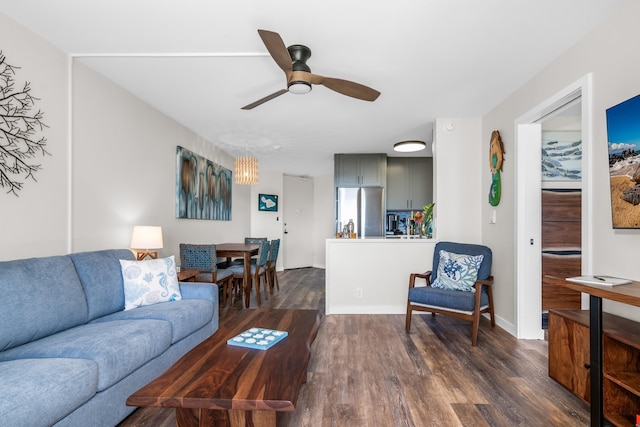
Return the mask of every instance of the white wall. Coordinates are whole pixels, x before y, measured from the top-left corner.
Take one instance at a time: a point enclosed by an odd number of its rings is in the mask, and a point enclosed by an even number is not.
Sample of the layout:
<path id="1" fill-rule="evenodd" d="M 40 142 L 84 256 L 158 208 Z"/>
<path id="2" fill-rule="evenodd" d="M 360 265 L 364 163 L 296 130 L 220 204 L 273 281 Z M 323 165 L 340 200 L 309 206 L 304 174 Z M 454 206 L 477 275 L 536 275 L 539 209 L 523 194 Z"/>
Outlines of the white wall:
<path id="1" fill-rule="evenodd" d="M 31 95 L 39 98 L 33 113 L 40 109 L 44 114 L 43 121 L 48 127 L 43 134 L 48 140 L 46 147 L 51 156 L 38 156 L 32 161 L 43 166 L 35 175 L 37 182 L 26 179 L 18 197 L 6 193 L 7 187 L 0 187 L 0 260 L 67 253 L 67 238 L 69 229 L 67 223 L 68 207 L 68 142 L 69 138 L 68 115 L 68 86 L 67 75 L 68 58 L 63 53 L 47 44 L 4 15 L 0 13 L 0 48 L 8 64 L 18 67 L 15 76 L 15 87 L 21 90 L 26 81 L 31 83 Z"/>
<path id="2" fill-rule="evenodd" d="M 335 237 L 335 225 L 334 221 L 335 213 L 335 203 L 334 176 L 332 175 L 314 177 L 314 222 L 313 229 L 314 255 L 313 266 L 319 268 L 326 268 L 326 256 L 325 239 Z"/>
<path id="3" fill-rule="evenodd" d="M 37 174 L 38 182 L 26 184 L 19 197 L 1 194 L 1 231 L 0 259 L 11 259 L 99 249 L 128 247 L 133 224 L 163 226 L 164 247 L 160 252 L 160 256 L 177 255 L 179 242 L 204 243 L 240 241 L 251 231 L 251 187 L 233 185 L 232 200 L 232 221 L 177 219 L 175 213 L 176 146 L 180 145 L 225 167 L 233 169 L 233 158 L 81 64 L 69 58 L 0 14 L 0 36 L 3 52 L 13 65 L 21 67 L 19 76 L 31 82 L 34 95 L 42 99 L 37 105 L 44 111 L 50 157 L 42 158 L 42 172 Z"/>
<path id="4" fill-rule="evenodd" d="M 482 212 L 481 181 L 477 178 L 481 175 L 482 145 L 480 138 L 481 134 L 481 120 L 477 118 L 443 118 L 435 120 L 435 134 L 433 148 L 434 152 L 435 214 L 435 224 L 434 237 L 441 241 L 445 240 L 472 243 L 481 243 L 481 234 Z"/>
<path id="5" fill-rule="evenodd" d="M 640 280 L 640 263 L 636 260 L 640 242 L 640 230 L 613 230 L 611 218 L 605 109 L 640 93 L 640 56 L 632 54 L 640 37 L 640 29 L 635 22 L 640 14 L 640 2 L 627 1 L 620 9 L 590 34 L 548 66 L 544 70 L 483 118 L 482 141 L 482 152 L 487 154 L 483 157 L 482 183 L 490 183 L 488 160 L 489 141 L 492 130 L 499 130 L 505 143 L 506 157 L 502 179 L 502 200 L 497 209 L 498 224 L 489 225 L 487 221 L 482 222 L 483 241 L 494 250 L 496 310 L 513 321 L 515 296 L 514 185 L 515 178 L 514 163 L 514 120 L 590 72 L 593 76 L 593 115 L 592 119 L 594 168 L 592 172 L 593 182 L 592 207 L 594 228 L 587 231 L 592 235 L 593 249 L 593 262 L 592 271 Z M 604 310 L 640 320 L 640 309 L 604 301 Z M 483 217 L 488 217 L 491 207 L 488 203 L 483 203 Z"/>

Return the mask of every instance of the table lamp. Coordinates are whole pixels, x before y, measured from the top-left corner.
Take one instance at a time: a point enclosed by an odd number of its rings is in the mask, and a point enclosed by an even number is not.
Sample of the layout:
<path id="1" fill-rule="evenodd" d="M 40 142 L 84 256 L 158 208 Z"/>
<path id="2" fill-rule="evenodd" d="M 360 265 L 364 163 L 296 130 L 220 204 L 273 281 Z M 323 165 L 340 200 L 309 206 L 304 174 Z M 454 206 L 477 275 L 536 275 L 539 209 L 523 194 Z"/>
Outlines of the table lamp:
<path id="1" fill-rule="evenodd" d="M 159 226 L 134 226 L 130 245 L 131 249 L 135 251 L 137 260 L 142 260 L 147 256 L 153 259 L 158 259 L 158 251 L 153 249 L 159 249 L 163 248 L 162 228 Z"/>

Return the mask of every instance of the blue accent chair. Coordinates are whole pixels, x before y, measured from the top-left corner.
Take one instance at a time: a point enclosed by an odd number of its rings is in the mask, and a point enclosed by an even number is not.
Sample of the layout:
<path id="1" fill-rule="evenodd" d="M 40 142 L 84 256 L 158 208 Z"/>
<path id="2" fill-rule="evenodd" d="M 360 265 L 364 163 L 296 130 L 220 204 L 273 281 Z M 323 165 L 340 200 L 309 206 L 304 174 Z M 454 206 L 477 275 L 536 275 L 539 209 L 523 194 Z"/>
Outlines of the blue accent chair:
<path id="1" fill-rule="evenodd" d="M 410 331 L 412 311 L 418 311 L 431 312 L 433 317 L 438 313 L 448 315 L 472 322 L 472 346 L 476 346 L 481 313 L 489 313 L 492 328 L 495 324 L 492 291 L 493 278 L 491 274 L 492 252 L 490 248 L 480 245 L 449 242 L 440 242 L 435 245 L 433 259 L 432 270 L 421 274 L 410 274 L 406 319 L 406 331 Z M 441 250 L 457 254 L 475 255 L 483 255 L 483 260 L 478 272 L 478 277 L 474 285 L 475 291 L 473 292 L 435 288 L 431 286 L 437 276 Z M 416 286 L 416 279 L 422 279 L 426 280 L 426 286 Z"/>

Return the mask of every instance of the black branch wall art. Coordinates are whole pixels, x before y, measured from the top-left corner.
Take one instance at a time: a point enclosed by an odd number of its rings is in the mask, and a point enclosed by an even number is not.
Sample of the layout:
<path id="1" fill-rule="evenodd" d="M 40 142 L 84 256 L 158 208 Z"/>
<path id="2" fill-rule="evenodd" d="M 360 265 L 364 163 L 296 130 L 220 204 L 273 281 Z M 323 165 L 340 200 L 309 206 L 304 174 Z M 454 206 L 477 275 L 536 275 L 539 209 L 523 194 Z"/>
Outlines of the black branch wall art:
<path id="1" fill-rule="evenodd" d="M 47 139 L 42 135 L 43 130 L 47 127 L 42 120 L 44 115 L 36 106 L 38 99 L 31 94 L 30 82 L 26 82 L 22 85 L 16 86 L 16 71 L 20 68 L 7 63 L 2 51 L 0 51 L 0 187 L 13 195 L 18 196 L 23 187 L 24 182 L 29 179 L 37 181 L 36 174 L 41 168 L 41 164 L 37 164 L 36 159 L 49 154 L 46 150 Z"/>

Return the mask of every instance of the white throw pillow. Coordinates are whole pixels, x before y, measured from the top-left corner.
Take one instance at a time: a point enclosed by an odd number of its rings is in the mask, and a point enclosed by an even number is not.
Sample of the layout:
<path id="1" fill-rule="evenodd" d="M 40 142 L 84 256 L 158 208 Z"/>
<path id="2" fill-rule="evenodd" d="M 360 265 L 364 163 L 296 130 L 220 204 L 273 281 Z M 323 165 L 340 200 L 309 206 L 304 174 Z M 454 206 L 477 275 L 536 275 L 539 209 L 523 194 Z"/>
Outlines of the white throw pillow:
<path id="1" fill-rule="evenodd" d="M 124 260 L 120 260 L 121 267 L 124 284 L 125 307 L 124 310 L 128 310 L 142 306 L 163 302 L 181 300 L 180 290 L 176 272 L 174 255 L 166 258 L 138 261 Z"/>
<path id="2" fill-rule="evenodd" d="M 470 255 L 452 253 L 444 250 L 439 250 L 439 260 L 436 278 L 431 285 L 435 288 L 440 288 L 444 289 L 475 292 L 475 283 L 477 279 L 478 273 L 484 257 L 481 255 L 474 256 Z"/>

